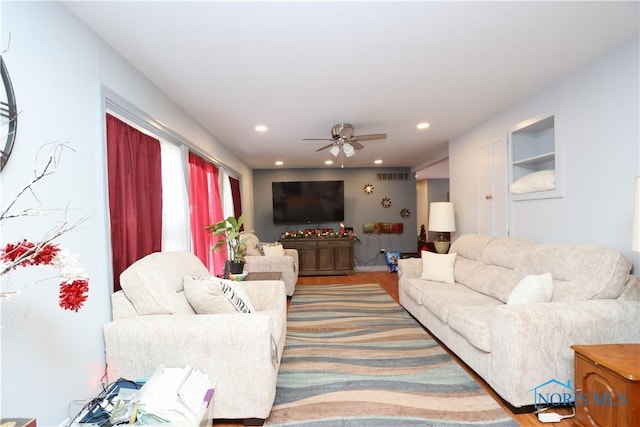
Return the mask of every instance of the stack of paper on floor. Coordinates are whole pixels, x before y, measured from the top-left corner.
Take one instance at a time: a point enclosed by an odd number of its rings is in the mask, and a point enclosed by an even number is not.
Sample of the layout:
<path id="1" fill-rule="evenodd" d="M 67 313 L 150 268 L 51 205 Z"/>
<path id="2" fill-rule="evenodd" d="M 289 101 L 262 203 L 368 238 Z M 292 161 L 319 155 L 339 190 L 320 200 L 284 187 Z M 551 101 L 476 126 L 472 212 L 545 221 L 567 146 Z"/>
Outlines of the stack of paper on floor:
<path id="1" fill-rule="evenodd" d="M 212 407 L 211 403 L 214 391 L 214 385 L 207 375 L 195 368 L 190 367 L 180 368 L 168 368 L 161 366 L 147 382 L 140 391 L 140 399 L 137 414 L 136 425 L 152 425 L 165 424 L 173 426 L 206 426 L 211 420 Z"/>

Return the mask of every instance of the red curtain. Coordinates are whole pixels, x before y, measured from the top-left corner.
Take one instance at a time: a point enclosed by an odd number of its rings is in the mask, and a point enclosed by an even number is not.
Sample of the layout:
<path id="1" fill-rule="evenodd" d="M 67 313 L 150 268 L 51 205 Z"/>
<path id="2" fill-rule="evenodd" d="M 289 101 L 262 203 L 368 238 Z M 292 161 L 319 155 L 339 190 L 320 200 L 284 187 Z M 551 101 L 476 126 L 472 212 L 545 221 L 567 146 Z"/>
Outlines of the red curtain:
<path id="1" fill-rule="evenodd" d="M 114 282 L 114 292 L 120 289 L 119 277 L 121 272 L 134 262 L 148 254 L 161 250 L 162 240 L 162 194 L 160 144 L 158 140 L 143 133 L 107 113 L 107 146 L 109 201 Z"/>
<path id="2" fill-rule="evenodd" d="M 224 263 L 227 258 L 226 251 L 222 250 L 212 251 L 211 246 L 215 243 L 209 231 L 204 228 L 223 219 L 222 205 L 218 188 L 218 170 L 213 164 L 190 152 L 189 157 L 190 203 L 190 216 L 193 252 L 207 267 L 212 275 L 223 275 Z"/>
<path id="3" fill-rule="evenodd" d="M 240 189 L 240 181 L 237 179 L 229 176 L 230 185 L 231 189 L 234 211 L 234 217 L 239 218 L 242 214 L 241 196 Z M 242 225 L 241 228 L 244 229 L 244 225 Z"/>

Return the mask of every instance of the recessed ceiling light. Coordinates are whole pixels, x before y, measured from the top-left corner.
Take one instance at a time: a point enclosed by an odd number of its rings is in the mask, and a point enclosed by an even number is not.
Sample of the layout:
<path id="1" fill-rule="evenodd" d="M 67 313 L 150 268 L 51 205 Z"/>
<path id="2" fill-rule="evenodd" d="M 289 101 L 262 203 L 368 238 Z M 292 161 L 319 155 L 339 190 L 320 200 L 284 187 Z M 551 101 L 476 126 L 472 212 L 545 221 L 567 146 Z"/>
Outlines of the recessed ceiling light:
<path id="1" fill-rule="evenodd" d="M 332 165 L 333 163 L 333 161 L 331 160 L 326 160 L 324 163 L 327 165 Z"/>
<path id="2" fill-rule="evenodd" d="M 377 164 L 382 164 L 383 162 L 382 160 L 378 159 L 379 160 L 375 160 L 374 163 Z"/>
<path id="3" fill-rule="evenodd" d="M 283 161 L 277 161 L 276 160 L 275 165 L 280 166 L 282 166 L 284 164 Z"/>
<path id="4" fill-rule="evenodd" d="M 255 125 L 255 130 L 258 132 L 265 132 L 269 129 L 264 125 L 257 125 L 256 127 Z"/>
<path id="5" fill-rule="evenodd" d="M 419 123 L 416 127 L 419 129 L 425 129 L 429 128 L 430 124 L 426 122 L 421 122 L 423 123 Z"/>

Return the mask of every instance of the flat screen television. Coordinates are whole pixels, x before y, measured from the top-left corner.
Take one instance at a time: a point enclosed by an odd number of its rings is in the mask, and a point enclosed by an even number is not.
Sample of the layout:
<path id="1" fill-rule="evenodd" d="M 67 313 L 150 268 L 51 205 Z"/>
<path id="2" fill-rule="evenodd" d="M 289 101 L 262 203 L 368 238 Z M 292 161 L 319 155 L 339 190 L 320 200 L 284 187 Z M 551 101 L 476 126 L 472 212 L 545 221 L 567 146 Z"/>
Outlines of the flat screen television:
<path id="1" fill-rule="evenodd" d="M 295 182 L 272 182 L 273 214 L 273 224 L 305 224 L 344 221 L 344 181 L 297 181 Z"/>

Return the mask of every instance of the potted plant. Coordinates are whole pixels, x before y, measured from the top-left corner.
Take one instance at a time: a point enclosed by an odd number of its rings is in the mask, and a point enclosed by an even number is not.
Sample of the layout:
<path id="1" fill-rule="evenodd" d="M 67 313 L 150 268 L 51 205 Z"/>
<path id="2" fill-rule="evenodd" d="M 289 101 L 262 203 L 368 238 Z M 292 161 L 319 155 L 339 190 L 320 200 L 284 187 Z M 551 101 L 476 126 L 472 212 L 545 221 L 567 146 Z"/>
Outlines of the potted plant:
<path id="1" fill-rule="evenodd" d="M 222 236 L 223 238 L 218 240 L 212 247 L 212 250 L 218 250 L 223 247 L 227 246 L 229 253 L 229 270 L 231 274 L 241 274 L 243 271 L 246 252 L 246 246 L 245 239 L 241 238 L 241 230 L 244 220 L 243 214 L 237 219 L 231 216 L 207 227 L 205 229 L 211 232 L 213 236 Z"/>

